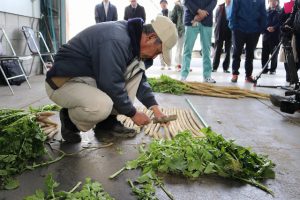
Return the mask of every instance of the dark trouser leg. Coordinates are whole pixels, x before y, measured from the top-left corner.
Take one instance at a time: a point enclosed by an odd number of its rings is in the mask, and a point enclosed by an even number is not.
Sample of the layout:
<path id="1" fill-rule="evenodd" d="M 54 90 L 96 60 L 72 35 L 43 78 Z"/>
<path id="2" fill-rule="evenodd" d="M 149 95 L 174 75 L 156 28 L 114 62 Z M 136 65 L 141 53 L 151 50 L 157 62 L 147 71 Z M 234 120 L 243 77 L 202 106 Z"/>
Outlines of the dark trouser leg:
<path id="1" fill-rule="evenodd" d="M 231 48 L 232 44 L 231 37 L 227 37 L 225 40 L 225 58 L 223 62 L 223 70 L 226 70 L 227 71 L 229 67 L 230 61 L 230 56 Z"/>
<path id="2" fill-rule="evenodd" d="M 269 46 L 270 41 L 266 40 L 264 42 L 263 40 L 262 56 L 261 62 L 262 64 L 262 68 L 264 68 L 269 58 L 270 50 L 270 44 Z M 268 67 L 266 67 L 264 71 L 263 72 L 263 73 L 267 73 L 268 71 Z"/>
<path id="3" fill-rule="evenodd" d="M 286 81 L 289 82 L 290 82 L 290 76 L 288 67 L 286 62 L 285 61 L 284 66 L 286 73 Z"/>
<path id="4" fill-rule="evenodd" d="M 274 54 L 271 61 L 271 66 L 270 70 L 271 72 L 275 72 L 277 68 L 277 63 L 278 59 L 279 47 L 278 49 Z M 269 53 L 273 54 L 274 51 L 279 43 L 280 42 L 275 41 L 275 43 L 273 40 L 271 48 L 272 51 Z"/>
<path id="5" fill-rule="evenodd" d="M 241 56 L 244 44 L 245 44 L 245 36 L 243 32 L 236 30 L 235 30 L 231 33 L 233 33 L 233 55 L 232 70 L 232 74 L 235 75 L 239 75 L 239 70 L 240 66 Z"/>
<path id="6" fill-rule="evenodd" d="M 246 34 L 246 54 L 245 63 L 246 77 L 248 77 L 252 76 L 253 66 L 254 51 L 256 47 L 260 34 L 261 33 L 252 33 L 250 34 Z"/>
<path id="7" fill-rule="evenodd" d="M 220 39 L 216 41 L 215 42 L 215 51 L 213 61 L 213 70 L 217 70 L 219 65 L 221 54 L 222 53 L 223 41 L 224 40 Z"/>
<path id="8" fill-rule="evenodd" d="M 300 66 L 300 33 L 296 33 L 295 36 L 296 48 L 298 59 L 298 63 L 296 63 L 297 70 L 299 70 Z"/>

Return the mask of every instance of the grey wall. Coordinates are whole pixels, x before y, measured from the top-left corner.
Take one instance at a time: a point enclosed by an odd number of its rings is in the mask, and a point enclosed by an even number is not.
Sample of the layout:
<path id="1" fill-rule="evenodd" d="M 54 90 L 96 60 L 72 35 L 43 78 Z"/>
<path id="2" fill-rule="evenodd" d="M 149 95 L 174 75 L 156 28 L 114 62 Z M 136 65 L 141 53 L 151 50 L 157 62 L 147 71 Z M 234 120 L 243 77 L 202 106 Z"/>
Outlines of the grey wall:
<path id="1" fill-rule="evenodd" d="M 31 17 L 39 18 L 40 16 L 40 0 L 0 0 L 0 5 L 1 3 L 0 10 L 0 11 L 14 14 L 26 16 Z"/>
<path id="2" fill-rule="evenodd" d="M 14 14 L 9 13 L 0 11 L 0 27 L 4 29 L 8 37 L 11 42 L 13 47 L 16 52 L 17 55 L 30 55 L 30 52 L 26 44 L 26 41 L 24 36 L 22 32 L 21 31 L 22 26 L 27 26 L 31 27 L 35 30 L 39 30 L 39 20 L 40 19 L 31 17 Z M 38 57 L 34 58 L 36 59 L 30 59 L 23 62 L 23 65 L 27 75 L 31 75 L 40 74 L 41 72 L 41 65 L 40 61 Z M 10 50 L 9 46 L 5 40 L 5 38 L 2 38 L 2 43 L 4 50 L 6 50 L 7 54 L 12 54 Z M 0 37 L 2 36 L 2 32 L 0 30 Z"/>

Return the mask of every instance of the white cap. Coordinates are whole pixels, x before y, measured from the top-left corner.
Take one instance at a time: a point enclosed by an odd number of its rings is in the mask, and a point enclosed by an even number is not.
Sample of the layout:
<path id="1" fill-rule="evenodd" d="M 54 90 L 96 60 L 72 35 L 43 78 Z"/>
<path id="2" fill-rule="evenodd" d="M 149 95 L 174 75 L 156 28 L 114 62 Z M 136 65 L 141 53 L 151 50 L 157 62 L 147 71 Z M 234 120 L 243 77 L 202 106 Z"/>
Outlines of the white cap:
<path id="1" fill-rule="evenodd" d="M 158 15 L 155 20 L 152 20 L 151 24 L 156 33 L 162 42 L 162 50 L 163 58 L 164 62 L 168 65 L 171 65 L 171 51 L 173 47 L 174 47 L 176 43 L 178 38 L 177 31 L 175 24 L 167 17 L 160 15 Z"/>

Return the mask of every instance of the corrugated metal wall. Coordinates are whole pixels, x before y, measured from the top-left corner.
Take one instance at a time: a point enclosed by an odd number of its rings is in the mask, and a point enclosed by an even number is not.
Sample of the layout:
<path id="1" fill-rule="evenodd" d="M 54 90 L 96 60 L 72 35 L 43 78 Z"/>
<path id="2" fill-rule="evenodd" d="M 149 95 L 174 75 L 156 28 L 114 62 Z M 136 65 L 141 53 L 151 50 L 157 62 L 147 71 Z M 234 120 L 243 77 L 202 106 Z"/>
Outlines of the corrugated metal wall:
<path id="1" fill-rule="evenodd" d="M 21 31 L 22 26 L 27 26 L 31 27 L 35 30 L 39 30 L 40 0 L 1 0 L 0 15 L 0 27 L 4 28 L 11 42 L 13 47 L 18 55 L 30 55 L 30 52 L 26 45 L 26 41 L 22 32 Z M 33 62 L 32 58 L 31 60 L 27 60 L 23 62 L 24 67 L 27 74 L 31 73 L 33 75 L 39 73 L 40 65 L 40 61 L 36 58 Z M 10 49 L 7 43 L 3 37 L 2 39 L 2 44 L 7 53 L 7 54 L 11 54 Z M 0 37 L 3 35 L 0 31 Z"/>

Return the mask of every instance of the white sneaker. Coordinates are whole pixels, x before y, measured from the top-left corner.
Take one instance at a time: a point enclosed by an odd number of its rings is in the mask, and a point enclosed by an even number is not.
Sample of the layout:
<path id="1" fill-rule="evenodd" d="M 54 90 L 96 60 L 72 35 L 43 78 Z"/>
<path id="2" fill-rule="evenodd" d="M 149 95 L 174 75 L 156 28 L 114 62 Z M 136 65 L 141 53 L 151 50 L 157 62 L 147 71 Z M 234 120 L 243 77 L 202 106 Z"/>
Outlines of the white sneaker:
<path id="1" fill-rule="evenodd" d="M 171 66 L 168 66 L 168 70 L 171 70 L 172 69 Z"/>
<path id="2" fill-rule="evenodd" d="M 216 83 L 216 82 L 213 78 L 209 77 L 210 78 L 204 78 L 204 82 L 209 83 Z"/>
<path id="3" fill-rule="evenodd" d="M 180 81 L 185 82 L 186 82 L 186 77 L 181 77 Z"/>
<path id="4" fill-rule="evenodd" d="M 164 70 L 165 68 L 165 66 L 161 66 L 161 70 Z"/>

